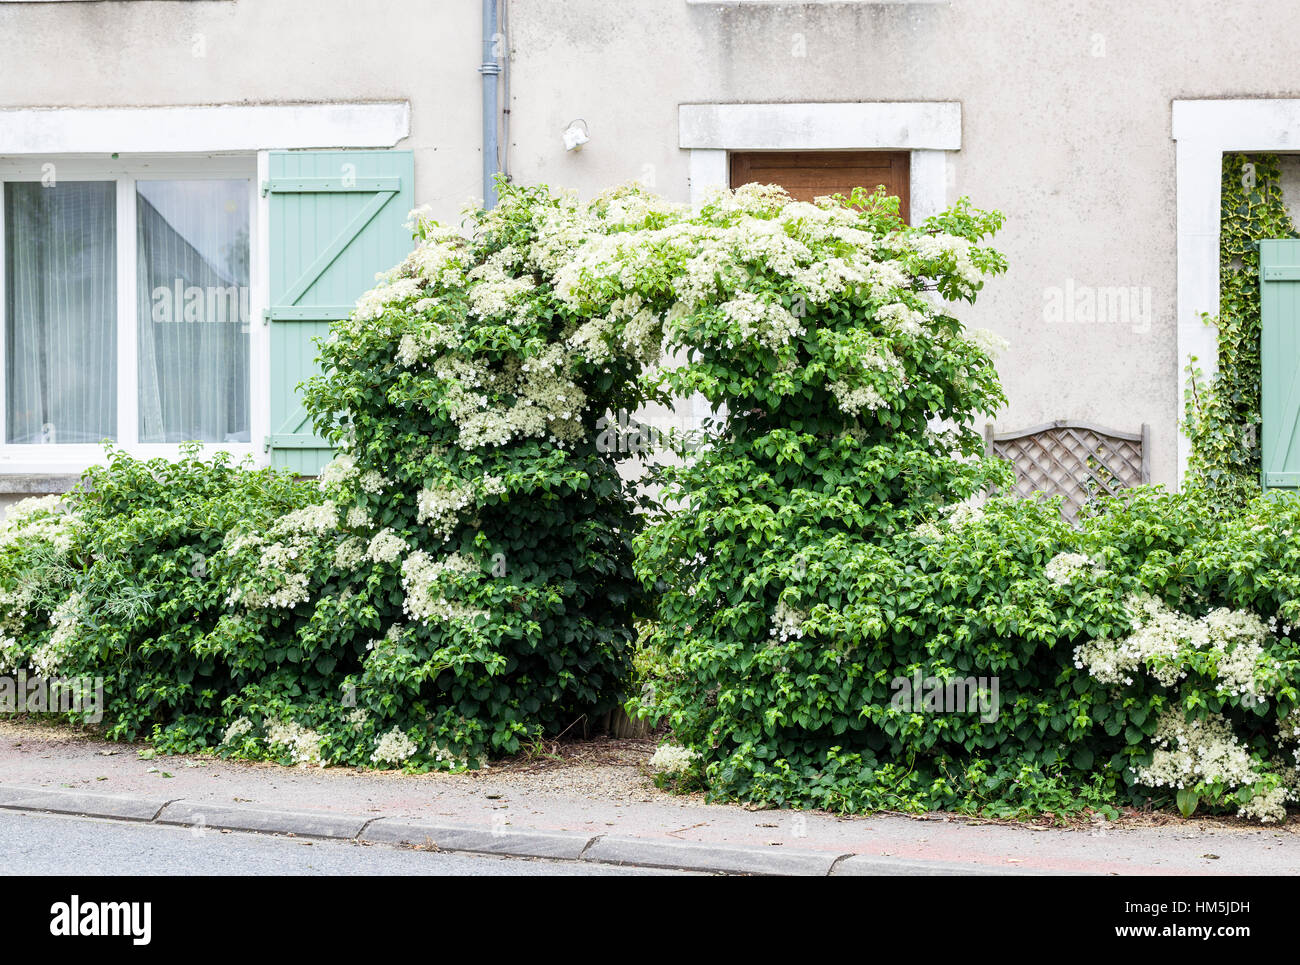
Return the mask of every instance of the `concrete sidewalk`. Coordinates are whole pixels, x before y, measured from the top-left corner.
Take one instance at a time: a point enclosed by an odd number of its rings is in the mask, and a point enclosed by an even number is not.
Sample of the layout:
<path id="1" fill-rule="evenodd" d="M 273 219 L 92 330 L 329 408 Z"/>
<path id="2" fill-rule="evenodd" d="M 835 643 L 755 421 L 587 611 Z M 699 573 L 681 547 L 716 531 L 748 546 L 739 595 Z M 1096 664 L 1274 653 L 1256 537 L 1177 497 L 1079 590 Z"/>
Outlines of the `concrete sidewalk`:
<path id="1" fill-rule="evenodd" d="M 408 775 L 336 769 L 295 769 L 194 757 L 141 757 L 139 746 L 91 741 L 54 727 L 0 721 L 0 809 L 89 815 L 131 820 L 466 851 L 732 873 L 781 874 L 1032 874 L 1279 875 L 1300 873 L 1300 834 L 1290 826 L 1265 828 L 1236 821 L 1169 819 L 1162 827 L 1126 820 L 1071 829 L 974 821 L 947 815 L 842 817 L 818 812 L 749 809 L 660 792 L 642 770 L 649 745 L 572 763 L 542 761 L 461 775 Z"/>

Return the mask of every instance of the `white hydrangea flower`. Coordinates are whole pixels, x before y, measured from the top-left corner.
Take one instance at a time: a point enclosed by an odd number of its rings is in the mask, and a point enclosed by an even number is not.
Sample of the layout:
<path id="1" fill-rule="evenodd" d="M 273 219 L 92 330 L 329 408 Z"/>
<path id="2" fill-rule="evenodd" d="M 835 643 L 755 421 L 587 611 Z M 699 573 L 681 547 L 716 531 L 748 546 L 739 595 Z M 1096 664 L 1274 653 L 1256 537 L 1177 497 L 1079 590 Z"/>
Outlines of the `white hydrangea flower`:
<path id="1" fill-rule="evenodd" d="M 1279 739 L 1284 742 L 1291 743 L 1300 742 L 1300 707 L 1295 707 L 1279 723 Z"/>
<path id="2" fill-rule="evenodd" d="M 1203 616 L 1202 621 L 1207 631 L 1208 645 L 1219 653 L 1217 691 L 1227 695 L 1250 698 L 1254 701 L 1263 701 L 1267 695 L 1259 679 L 1268 671 L 1277 669 L 1263 647 L 1270 634 L 1267 625 L 1253 612 L 1218 608 Z"/>
<path id="3" fill-rule="evenodd" d="M 354 315 L 358 320 L 364 321 L 378 319 L 391 305 L 411 299 L 419 294 L 423 283 L 422 279 L 412 278 L 398 278 L 391 281 L 384 281 L 357 299 Z"/>
<path id="4" fill-rule="evenodd" d="M 445 540 L 451 537 L 459 521 L 459 513 L 472 503 L 472 492 L 467 486 L 459 485 L 442 487 L 426 487 L 417 495 L 417 522 L 428 524 L 431 531 Z"/>
<path id="5" fill-rule="evenodd" d="M 250 733 L 253 729 L 253 723 L 246 717 L 241 716 L 234 721 L 226 728 L 221 742 L 223 745 L 230 744 Z"/>
<path id="6" fill-rule="evenodd" d="M 447 600 L 437 586 L 445 575 L 452 574 L 466 575 L 481 572 L 476 562 L 455 552 L 442 559 L 436 559 L 422 550 L 416 550 L 407 557 L 402 566 L 402 579 L 405 595 L 404 610 L 414 620 L 427 624 L 438 621 L 466 623 L 486 613 Z"/>
<path id="7" fill-rule="evenodd" d="M 949 265 L 964 283 L 967 290 L 972 292 L 981 279 L 981 272 L 973 263 L 971 255 L 972 243 L 967 239 L 943 233 L 932 235 L 922 235 L 912 239 L 911 244 L 913 250 L 922 261 L 942 262 Z"/>
<path id="8" fill-rule="evenodd" d="M 1135 596 L 1129 598 L 1127 605 L 1132 613 L 1132 635 L 1118 640 L 1101 638 L 1081 644 L 1075 650 L 1075 665 L 1103 683 L 1131 685 L 1137 672 L 1144 668 L 1163 686 L 1172 686 L 1185 675 L 1181 665 L 1180 655 L 1185 648 L 1200 648 L 1208 641 L 1203 627 L 1191 618 L 1172 610 L 1151 597 Z"/>
<path id="9" fill-rule="evenodd" d="M 659 316 L 647 309 L 642 309 L 624 323 L 623 342 L 628 352 L 644 365 L 652 365 L 658 362 L 663 354 L 663 323 Z"/>
<path id="10" fill-rule="evenodd" d="M 82 592 L 74 591 L 52 613 L 50 623 L 54 630 L 49 639 L 32 651 L 30 659 L 32 670 L 41 677 L 49 677 L 55 675 L 60 667 L 71 654 L 77 631 L 85 619 L 86 599 Z"/>
<path id="11" fill-rule="evenodd" d="M 313 504 L 291 512 L 280 518 L 271 528 L 271 535 L 304 534 L 326 534 L 338 529 L 339 515 L 336 504 L 331 500 L 327 500 L 320 504 Z"/>
<path id="12" fill-rule="evenodd" d="M 688 771 L 700 757 L 698 752 L 679 745 L 665 744 L 657 748 L 649 761 L 649 766 L 662 773 L 669 774 L 678 774 Z"/>
<path id="13" fill-rule="evenodd" d="M 292 609 L 310 599 L 309 575 L 298 568 L 301 560 L 308 559 L 315 549 L 316 539 L 310 532 L 303 532 L 268 543 L 253 534 L 242 534 L 227 543 L 226 549 L 232 556 L 248 547 L 259 548 L 258 561 L 255 571 L 255 585 L 234 588 L 226 600 L 229 605 L 242 605 L 252 609 L 277 608 Z"/>
<path id="14" fill-rule="evenodd" d="M 354 458 L 350 455 L 345 453 L 339 453 L 331 461 L 321 468 L 317 478 L 317 482 L 321 488 L 333 485 L 346 483 L 356 476 L 357 469 Z"/>
<path id="15" fill-rule="evenodd" d="M 4 517 L 0 522 L 0 547 L 38 542 L 48 544 L 58 556 L 66 555 L 70 550 L 75 531 L 77 515 L 66 511 L 62 496 L 57 494 L 40 497 L 28 497 L 15 503 L 7 509 Z"/>
<path id="16" fill-rule="evenodd" d="M 609 317 L 594 317 L 584 322 L 567 340 L 567 344 L 573 351 L 594 362 L 608 362 L 614 360 L 614 325 Z"/>
<path id="17" fill-rule="evenodd" d="M 430 238 L 418 245 L 405 262 L 405 266 L 437 290 L 458 287 L 464 283 L 464 272 L 467 257 L 465 240 L 458 235 L 444 233 Z"/>
<path id="18" fill-rule="evenodd" d="M 468 297 L 471 310 L 483 317 L 495 317 L 513 314 L 518 305 L 520 298 L 534 290 L 536 286 L 532 279 L 526 276 L 508 277 L 503 275 L 491 281 L 482 281 L 470 287 Z"/>
<path id="19" fill-rule="evenodd" d="M 1246 803 L 1240 806 L 1237 813 L 1238 817 L 1256 820 L 1262 823 L 1280 823 L 1287 819 L 1286 802 L 1295 800 L 1295 794 L 1286 787 L 1280 786 L 1256 795 Z"/>
<path id="20" fill-rule="evenodd" d="M 772 625 L 768 634 L 782 642 L 792 639 L 799 639 L 803 637 L 802 625 L 808 618 L 808 613 L 791 607 L 783 600 L 778 602 L 772 618 Z"/>
<path id="21" fill-rule="evenodd" d="M 1177 789 L 1191 788 L 1201 784 L 1221 783 L 1231 790 L 1262 783 L 1264 776 L 1249 750 L 1237 737 L 1230 722 L 1220 715 L 1211 715 L 1203 720 L 1187 721 L 1181 709 L 1173 708 L 1160 717 L 1152 739 L 1153 749 L 1151 764 L 1134 770 L 1138 782 L 1151 787 Z M 1237 810 L 1238 816 L 1266 823 L 1285 821 L 1286 804 L 1300 799 L 1300 773 L 1293 767 L 1283 767 L 1281 786 L 1257 792 Z"/>
<path id="22" fill-rule="evenodd" d="M 1073 578 L 1092 565 L 1091 559 L 1086 554 L 1061 552 L 1055 555 L 1044 567 L 1044 574 L 1049 581 L 1060 586 L 1068 586 Z"/>
<path id="23" fill-rule="evenodd" d="M 1075 648 L 1075 665 L 1103 683 L 1130 685 L 1142 669 L 1164 686 L 1170 687 L 1187 676 L 1186 661 L 1195 652 L 1211 652 L 1217 657 L 1218 692 L 1262 702 L 1267 696 L 1259 678 L 1274 667 L 1263 646 L 1268 633 L 1266 625 L 1253 613 L 1218 608 L 1198 620 L 1174 610 L 1150 596 L 1134 595 L 1126 603 L 1132 615 L 1132 634 L 1119 640 L 1095 639 Z"/>
<path id="24" fill-rule="evenodd" d="M 1004 338 L 991 330 L 983 328 L 976 328 L 965 332 L 966 340 L 976 347 L 984 354 L 994 359 L 1010 347 L 1010 343 Z"/>
<path id="25" fill-rule="evenodd" d="M 779 303 L 764 298 L 757 293 L 742 291 L 736 293 L 730 300 L 722 304 L 720 310 L 740 339 L 747 342 L 754 341 L 767 348 L 774 350 L 786 344 L 793 338 L 803 335 L 805 330 L 799 320 Z"/>
<path id="26" fill-rule="evenodd" d="M 946 508 L 946 517 L 949 528 L 954 531 L 958 531 L 968 524 L 981 520 L 984 515 L 984 509 L 982 505 L 970 503 L 960 503 Z"/>
<path id="27" fill-rule="evenodd" d="M 942 530 L 933 522 L 923 522 L 912 529 L 912 535 L 926 540 L 938 542 L 943 540 L 944 534 Z"/>
<path id="28" fill-rule="evenodd" d="M 345 572 L 354 571 L 367 557 L 368 546 L 363 540 L 357 537 L 348 537 L 335 548 L 334 563 L 336 568 Z"/>
<path id="29" fill-rule="evenodd" d="M 19 643 L 15 640 L 0 632 L 0 674 L 12 674 L 21 668 L 24 661 Z"/>
<path id="30" fill-rule="evenodd" d="M 425 223 L 433 221 L 433 214 L 431 206 L 427 204 L 422 204 L 408 211 L 407 219 L 402 226 L 408 231 L 413 233 Z"/>
<path id="31" fill-rule="evenodd" d="M 877 319 L 890 328 L 911 336 L 917 336 L 922 334 L 929 321 L 929 317 L 925 312 L 912 308 L 903 302 L 894 302 L 881 307 L 877 312 Z"/>
<path id="32" fill-rule="evenodd" d="M 888 401 L 873 386 L 853 386 L 841 379 L 831 384 L 830 389 L 836 399 L 838 407 L 846 414 L 856 416 L 864 409 L 873 412 L 882 408 L 888 408 Z"/>
<path id="33" fill-rule="evenodd" d="M 1229 721 L 1218 715 L 1210 715 L 1206 719 L 1187 722 L 1181 709 L 1175 708 L 1164 713 L 1159 719 L 1152 739 L 1154 748 L 1151 764 L 1134 770 L 1138 781 L 1148 786 L 1181 789 L 1203 782 L 1220 782 L 1230 787 L 1254 784 L 1261 779 L 1248 749 L 1239 742 Z"/>
<path id="34" fill-rule="evenodd" d="M 378 739 L 375 750 L 371 757 L 372 762 L 381 763 L 399 764 L 413 756 L 418 749 L 416 743 L 404 732 L 400 728 L 395 726 Z"/>
<path id="35" fill-rule="evenodd" d="M 322 767 L 326 766 L 321 747 L 322 739 L 319 734 L 294 722 L 268 718 L 264 722 L 263 727 L 268 745 L 286 750 L 292 761 L 299 766 L 317 765 Z"/>
<path id="36" fill-rule="evenodd" d="M 385 528 L 375 535 L 370 541 L 366 551 L 366 557 L 373 562 L 381 564 L 394 562 L 408 551 L 408 544 L 390 528 Z"/>

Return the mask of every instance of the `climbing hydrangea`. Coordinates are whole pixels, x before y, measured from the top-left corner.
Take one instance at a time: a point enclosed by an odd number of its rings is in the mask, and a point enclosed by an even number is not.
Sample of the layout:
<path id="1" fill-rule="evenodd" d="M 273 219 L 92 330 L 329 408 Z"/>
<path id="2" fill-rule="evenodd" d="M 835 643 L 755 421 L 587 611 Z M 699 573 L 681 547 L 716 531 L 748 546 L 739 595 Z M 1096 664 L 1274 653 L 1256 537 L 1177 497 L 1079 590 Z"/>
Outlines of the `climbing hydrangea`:
<path id="1" fill-rule="evenodd" d="M 1230 723 L 1220 717 L 1186 721 L 1180 711 L 1171 711 L 1160 718 L 1153 740 L 1155 749 L 1151 763 L 1137 771 L 1143 783 L 1158 787 L 1163 785 L 1182 788 L 1203 780 L 1220 782 L 1234 786 L 1253 783 L 1257 777 L 1249 751 L 1238 742 Z"/>
<path id="2" fill-rule="evenodd" d="M 1188 675 L 1189 669 L 1209 661 L 1209 666 L 1218 679 L 1217 689 L 1220 693 L 1260 701 L 1266 698 L 1261 681 L 1277 669 L 1262 644 L 1269 635 L 1268 627 L 1252 612 L 1217 608 L 1197 620 L 1170 608 L 1150 596 L 1132 596 L 1128 602 L 1132 616 L 1132 634 L 1120 639 L 1099 638 L 1080 645 L 1075 652 L 1075 665 L 1104 683 L 1133 685 L 1135 674 L 1144 670 L 1163 686 L 1171 687 Z"/>
<path id="3" fill-rule="evenodd" d="M 665 744 L 658 747 L 650 759 L 649 766 L 654 769 L 667 774 L 676 774 L 684 772 L 691 768 L 698 759 L 700 755 L 696 752 L 679 745 Z"/>
<path id="4" fill-rule="evenodd" d="M 1150 763 L 1136 769 L 1138 781 L 1149 786 L 1182 789 L 1217 785 L 1231 791 L 1241 788 L 1248 789 L 1246 798 L 1238 810 L 1238 815 L 1268 823 L 1286 819 L 1285 805 L 1300 799 L 1294 767 L 1287 768 L 1287 780 L 1284 784 L 1264 785 L 1257 792 L 1254 787 L 1265 783 L 1255 757 L 1236 735 L 1231 722 L 1218 715 L 1188 721 L 1180 709 L 1172 709 L 1160 718 L 1153 739 L 1153 751 Z"/>
<path id="5" fill-rule="evenodd" d="M 417 744 L 399 728 L 395 727 L 383 735 L 378 741 L 374 752 L 371 757 L 372 761 L 377 763 L 400 764 L 414 755 L 418 749 Z"/>
<path id="6" fill-rule="evenodd" d="M 1050 560 L 1044 569 L 1044 575 L 1052 582 L 1058 585 L 1066 586 L 1091 563 L 1087 555 L 1076 553 L 1059 553 Z"/>
<path id="7" fill-rule="evenodd" d="M 286 756 L 295 764 L 303 766 L 315 765 L 323 767 L 326 763 L 322 756 L 322 739 L 319 734 L 293 721 L 270 719 L 264 723 L 267 743 Z"/>
<path id="8" fill-rule="evenodd" d="M 983 242 L 1002 221 L 965 203 L 913 225 L 880 193 L 802 203 L 767 185 L 719 193 L 694 212 L 630 187 L 591 200 L 505 184 L 494 211 L 473 210 L 453 229 L 413 213 L 414 249 L 332 330 L 305 405 L 337 455 L 313 483 L 191 456 L 174 463 L 116 458 L 84 491 L 15 511 L 0 529 L 0 666 L 105 672 L 109 737 L 152 737 L 160 748 L 325 765 L 463 770 L 613 709 L 631 689 L 634 629 L 645 616 L 639 697 L 630 705 L 672 728 L 654 769 L 696 780 L 715 796 L 843 810 L 936 807 L 1010 814 L 1155 802 L 1276 820 L 1295 796 L 1300 737 L 1297 706 L 1300 512 L 1294 500 L 1260 500 L 1235 517 L 1207 516 L 1190 497 L 1134 489 L 1073 527 L 1050 504 L 1005 498 L 1011 473 L 986 455 L 979 425 L 1005 405 L 993 361 L 1003 343 L 953 315 L 1005 262 Z M 712 415 L 700 431 L 677 439 L 631 416 L 642 405 L 696 393 Z M 637 482 L 631 459 L 667 440 L 674 451 Z M 974 712 L 938 708 L 963 693 L 979 695 Z"/>

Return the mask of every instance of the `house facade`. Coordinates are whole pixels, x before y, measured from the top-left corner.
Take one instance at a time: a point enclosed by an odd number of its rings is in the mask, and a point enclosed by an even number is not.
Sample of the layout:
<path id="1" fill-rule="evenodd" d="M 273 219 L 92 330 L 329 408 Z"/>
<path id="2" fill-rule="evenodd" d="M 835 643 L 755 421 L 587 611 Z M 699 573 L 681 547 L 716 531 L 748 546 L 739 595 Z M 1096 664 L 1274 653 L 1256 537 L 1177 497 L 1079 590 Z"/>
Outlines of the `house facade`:
<path id="1" fill-rule="evenodd" d="M 312 343 L 404 249 L 406 211 L 424 203 L 445 221 L 485 193 L 485 170 L 590 194 L 636 178 L 672 200 L 696 201 L 717 185 L 774 180 L 801 197 L 884 183 L 914 223 L 963 196 L 1008 218 L 998 245 L 1011 264 L 960 317 L 1003 336 L 1011 347 L 998 359 L 1010 405 L 995 420 L 999 432 L 1068 419 L 1142 435 L 1151 481 L 1177 486 L 1187 454 L 1179 429 L 1187 357 L 1212 370 L 1216 339 L 1200 313 L 1217 311 L 1220 176 L 1225 151 L 1300 151 L 1300 63 L 1289 27 L 1300 26 L 1300 10 L 1287 0 L 1227 4 L 1198 0 L 853 0 L 797 4 L 756 0 L 547 0 L 0 0 L 0 188 L 3 192 L 0 502 L 65 488 L 110 439 L 134 453 L 168 455 L 190 439 L 310 473 L 322 455 L 292 388 L 312 371 Z M 1292 192 L 1300 187 L 1300 169 L 1288 162 Z"/>

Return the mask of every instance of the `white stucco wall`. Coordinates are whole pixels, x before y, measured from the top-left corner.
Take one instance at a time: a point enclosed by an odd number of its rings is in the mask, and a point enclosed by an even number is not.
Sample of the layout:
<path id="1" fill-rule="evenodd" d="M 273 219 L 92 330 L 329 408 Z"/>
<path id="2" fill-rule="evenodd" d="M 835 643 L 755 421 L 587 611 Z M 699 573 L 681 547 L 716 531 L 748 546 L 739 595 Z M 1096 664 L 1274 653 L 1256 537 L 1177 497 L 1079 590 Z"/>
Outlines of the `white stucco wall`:
<path id="1" fill-rule="evenodd" d="M 1064 5 L 1022 0 L 956 0 L 950 5 L 710 6 L 665 0 L 570 0 L 560 11 L 522 2 L 516 7 L 515 173 L 520 177 L 589 188 L 650 173 L 660 192 L 686 199 L 687 159 L 676 145 L 678 103 L 795 101 L 958 101 L 962 111 L 962 150 L 948 156 L 946 200 L 963 195 L 1008 216 L 1000 242 L 1012 265 L 965 315 L 971 324 L 995 329 L 1012 343 L 1000 366 L 1011 405 L 997 420 L 999 428 L 1020 428 L 1059 418 L 1075 418 L 1135 431 L 1146 421 L 1153 426 L 1152 464 L 1156 481 L 1174 482 L 1178 366 L 1174 348 L 1175 253 L 1173 144 L 1170 139 L 1170 101 L 1191 91 L 1242 90 L 1244 72 L 1268 79 L 1270 68 L 1240 65 L 1227 40 L 1204 30 L 1183 49 L 1169 43 L 1169 22 L 1195 23 L 1189 4 L 1104 2 Z M 1152 319 L 1147 332 L 1119 324 L 1050 324 L 1043 319 L 1047 291 L 1068 286 L 1133 287 L 1149 291 Z M 593 139 L 577 157 L 549 149 L 566 121 L 585 117 Z M 1226 53 L 1197 53 L 1193 70 L 1186 54 L 1206 42 Z M 1300 80 L 1300 71 L 1278 56 L 1271 66 Z M 544 75 L 549 83 L 534 85 L 525 79 Z"/>
<path id="2" fill-rule="evenodd" d="M 1176 194 L 1170 103 L 1185 98 L 1300 97 L 1300 64 L 1293 41 L 1300 11 L 1290 0 L 1225 5 L 1211 0 L 1089 0 L 1073 4 L 1034 0 L 954 0 L 950 3 L 713 4 L 671 0 L 510 0 L 511 170 L 517 179 L 571 186 L 586 194 L 638 177 L 672 198 L 689 198 L 689 153 L 679 147 L 679 105 L 692 103 L 936 101 L 961 105 L 961 147 L 944 156 L 944 193 L 1005 212 L 1008 224 L 999 242 L 1012 266 L 965 315 L 971 324 L 995 329 L 1012 343 L 1000 365 L 1010 402 L 996 422 L 1005 430 L 1066 417 L 1132 430 L 1150 422 L 1155 481 L 1175 482 L 1181 362 L 1176 351 Z M 379 101 L 409 101 L 418 198 L 449 218 L 480 188 L 478 0 L 156 0 L 0 4 L 0 107 Z M 1151 306 L 1151 321 L 1050 322 L 1043 312 L 1049 298 L 1087 287 L 1135 289 L 1136 307 Z M 586 120 L 592 139 L 581 153 L 565 153 L 559 133 L 575 117 Z"/>
<path id="3" fill-rule="evenodd" d="M 91 0 L 87 2 L 41 3 L 0 2 L 0 108 L 39 106 L 112 106 L 409 101 L 413 136 L 400 146 L 414 150 L 419 200 L 453 216 L 467 199 L 480 197 L 480 18 L 477 0 L 245 0 Z"/>

